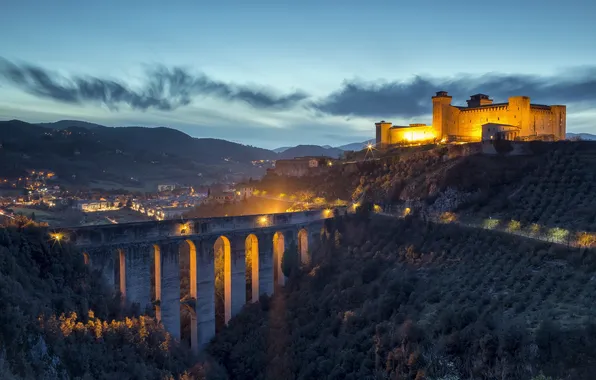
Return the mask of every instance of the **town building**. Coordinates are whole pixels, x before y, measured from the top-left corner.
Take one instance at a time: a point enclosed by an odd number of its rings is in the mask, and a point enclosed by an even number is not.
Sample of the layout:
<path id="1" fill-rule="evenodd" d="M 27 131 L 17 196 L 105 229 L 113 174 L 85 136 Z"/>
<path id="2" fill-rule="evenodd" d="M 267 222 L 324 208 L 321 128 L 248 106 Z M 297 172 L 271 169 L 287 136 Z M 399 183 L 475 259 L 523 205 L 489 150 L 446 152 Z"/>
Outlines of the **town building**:
<path id="1" fill-rule="evenodd" d="M 120 208 L 113 201 L 99 200 L 80 200 L 74 203 L 74 208 L 84 212 L 95 212 L 104 211 L 117 210 Z"/>
<path id="2" fill-rule="evenodd" d="M 176 185 L 174 184 L 160 184 L 156 187 L 158 188 L 158 192 L 173 191 L 176 187 Z"/>
<path id="3" fill-rule="evenodd" d="M 566 105 L 550 105 L 533 104 L 527 96 L 511 96 L 506 103 L 495 103 L 485 94 L 472 95 L 467 102 L 467 106 L 456 106 L 451 104 L 452 97 L 445 91 L 439 91 L 432 97 L 433 111 L 433 118 L 432 125 L 420 124 L 411 124 L 407 126 L 395 126 L 390 122 L 383 121 L 375 123 L 377 147 L 384 147 L 397 144 L 448 141 L 477 142 L 490 139 L 490 132 L 495 137 L 521 141 L 535 140 L 554 141 L 565 139 L 566 131 Z M 489 134 L 483 137 L 483 132 Z"/>
<path id="4" fill-rule="evenodd" d="M 218 192 L 211 194 L 210 195 L 206 201 L 208 203 L 213 202 L 222 204 L 225 203 L 231 203 L 235 201 L 236 197 L 237 194 L 233 191 L 221 191 L 223 192 Z"/>

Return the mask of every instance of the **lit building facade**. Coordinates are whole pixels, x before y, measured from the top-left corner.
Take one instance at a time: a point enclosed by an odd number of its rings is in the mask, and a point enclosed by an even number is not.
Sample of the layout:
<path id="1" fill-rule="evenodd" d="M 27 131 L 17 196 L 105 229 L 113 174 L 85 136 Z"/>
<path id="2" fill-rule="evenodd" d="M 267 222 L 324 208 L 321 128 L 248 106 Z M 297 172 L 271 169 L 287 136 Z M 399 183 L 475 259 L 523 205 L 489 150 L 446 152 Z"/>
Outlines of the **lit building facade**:
<path id="1" fill-rule="evenodd" d="M 395 126 L 388 122 L 382 121 L 375 124 L 376 130 L 376 144 L 381 147 L 397 144 L 443 141 L 453 141 L 476 142 L 483 140 L 483 132 L 489 131 L 485 124 L 499 125 L 502 131 L 507 130 L 508 138 L 519 140 L 536 140 L 555 141 L 565 139 L 566 129 L 566 105 L 542 105 L 530 103 L 530 98 L 526 96 L 518 96 L 510 97 L 507 103 L 494 103 L 486 94 L 477 94 L 470 97 L 465 107 L 451 105 L 452 98 L 446 91 L 439 91 L 432 97 L 433 109 L 433 125 L 417 124 L 411 124 L 407 126 Z"/>

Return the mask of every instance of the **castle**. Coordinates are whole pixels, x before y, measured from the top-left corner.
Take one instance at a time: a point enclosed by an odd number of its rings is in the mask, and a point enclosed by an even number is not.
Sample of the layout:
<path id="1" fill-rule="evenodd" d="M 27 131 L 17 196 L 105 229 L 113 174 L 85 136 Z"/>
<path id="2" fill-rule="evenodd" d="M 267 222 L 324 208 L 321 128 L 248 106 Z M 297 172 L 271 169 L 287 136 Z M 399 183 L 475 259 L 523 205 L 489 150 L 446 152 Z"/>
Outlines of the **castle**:
<path id="1" fill-rule="evenodd" d="M 451 105 L 452 98 L 446 91 L 439 91 L 432 97 L 433 107 L 433 120 L 432 125 L 420 124 L 411 124 L 407 126 L 394 126 L 389 122 L 382 121 L 375 124 L 377 146 L 384 147 L 391 145 L 425 142 L 452 141 L 473 142 L 496 139 L 519 140 L 536 140 L 553 141 L 565 139 L 566 129 L 566 105 L 548 105 L 531 104 L 529 97 L 523 96 L 510 97 L 507 103 L 495 103 L 485 94 L 472 95 L 467 102 L 467 107 L 463 107 Z"/>

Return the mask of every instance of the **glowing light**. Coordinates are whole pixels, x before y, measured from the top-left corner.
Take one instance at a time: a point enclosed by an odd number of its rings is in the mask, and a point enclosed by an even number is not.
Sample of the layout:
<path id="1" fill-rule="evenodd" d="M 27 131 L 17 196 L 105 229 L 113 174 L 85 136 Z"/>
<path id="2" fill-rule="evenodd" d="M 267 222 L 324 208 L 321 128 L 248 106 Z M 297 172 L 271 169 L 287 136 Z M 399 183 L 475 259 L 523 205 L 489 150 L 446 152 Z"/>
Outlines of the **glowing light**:
<path id="1" fill-rule="evenodd" d="M 187 222 L 179 225 L 179 232 L 182 236 L 183 235 L 190 233 L 190 224 Z"/>
<path id="2" fill-rule="evenodd" d="M 267 216 L 262 216 L 258 218 L 258 223 L 261 225 L 266 225 L 268 224 L 268 220 Z"/>
<path id="3" fill-rule="evenodd" d="M 333 211 L 330 209 L 326 209 L 324 210 L 323 211 L 323 216 L 326 218 L 331 216 Z"/>
<path id="4" fill-rule="evenodd" d="M 373 148 L 373 146 L 370 142 L 369 144 L 368 142 L 367 147 L 368 150 L 372 150 Z"/>
<path id="5" fill-rule="evenodd" d="M 376 213 L 378 213 L 382 212 L 382 210 L 381 206 L 375 204 L 373 207 L 373 211 Z"/>
<path id="6" fill-rule="evenodd" d="M 241 195 L 241 192 L 239 191 L 236 192 L 237 195 Z"/>
<path id="7" fill-rule="evenodd" d="M 410 215 L 411 211 L 412 210 L 408 207 L 406 207 L 403 212 L 403 216 L 406 217 L 404 216 Z"/>
<path id="8" fill-rule="evenodd" d="M 56 242 L 60 243 L 65 238 L 64 234 L 57 232 L 59 233 L 51 233 L 50 236 L 53 241 Z"/>
<path id="9" fill-rule="evenodd" d="M 356 210 L 360 205 L 360 204 L 356 202 L 356 203 L 353 204 L 353 210 Z"/>

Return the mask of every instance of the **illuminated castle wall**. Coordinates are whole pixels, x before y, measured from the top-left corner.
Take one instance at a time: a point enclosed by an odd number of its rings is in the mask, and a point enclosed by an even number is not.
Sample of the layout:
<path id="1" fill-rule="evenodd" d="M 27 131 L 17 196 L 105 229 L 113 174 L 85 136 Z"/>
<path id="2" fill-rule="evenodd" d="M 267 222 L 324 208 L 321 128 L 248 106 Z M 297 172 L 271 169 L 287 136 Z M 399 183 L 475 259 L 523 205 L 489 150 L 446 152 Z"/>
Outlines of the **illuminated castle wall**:
<path id="1" fill-rule="evenodd" d="M 546 105 L 530 104 L 530 97 L 522 96 L 510 97 L 507 103 L 494 103 L 487 95 L 477 94 L 470 97 L 467 107 L 451 106 L 452 97 L 445 91 L 439 91 L 432 97 L 433 107 L 433 125 L 417 124 L 411 124 L 407 126 L 394 126 L 389 122 L 382 121 L 376 124 L 376 141 L 379 146 L 384 146 L 396 144 L 441 141 L 462 141 L 473 142 L 482 140 L 483 125 L 491 123 L 502 125 L 512 132 L 507 135 L 516 140 L 558 140 L 565 139 L 566 127 L 566 105 Z"/>

